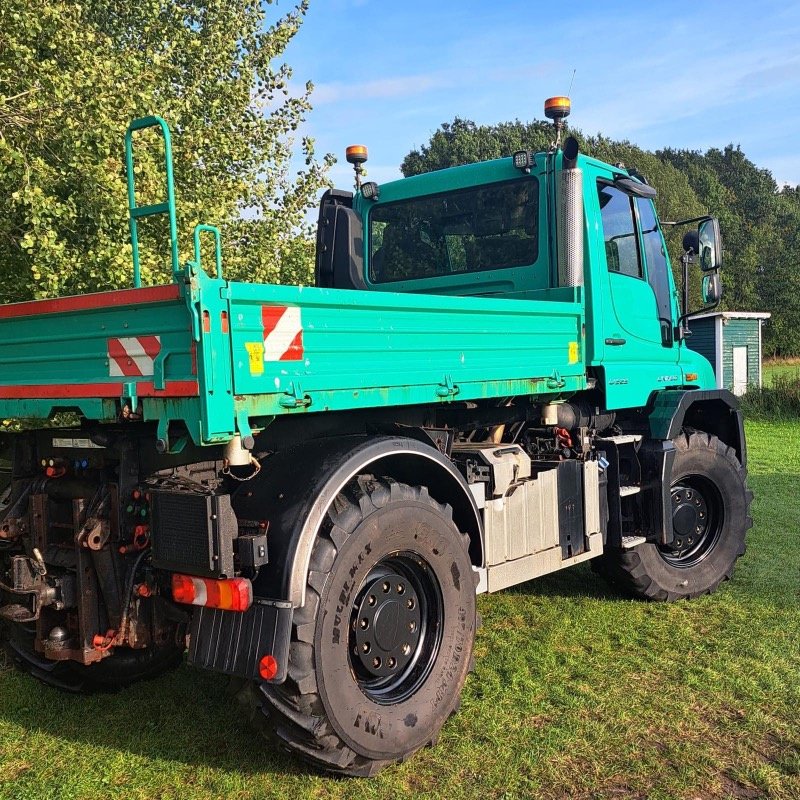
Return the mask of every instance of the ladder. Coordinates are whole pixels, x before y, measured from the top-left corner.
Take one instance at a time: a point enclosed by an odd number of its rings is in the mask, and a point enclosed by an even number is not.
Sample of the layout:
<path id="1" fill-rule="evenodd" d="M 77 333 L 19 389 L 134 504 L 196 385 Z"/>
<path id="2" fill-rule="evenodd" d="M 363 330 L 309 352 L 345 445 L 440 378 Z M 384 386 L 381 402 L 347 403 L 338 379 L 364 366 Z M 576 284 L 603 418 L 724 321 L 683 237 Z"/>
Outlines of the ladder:
<path id="1" fill-rule="evenodd" d="M 151 115 L 133 120 L 128 126 L 125 136 L 125 154 L 130 234 L 132 247 L 133 271 L 134 288 L 141 288 L 141 274 L 138 227 L 139 220 L 147 217 L 164 214 L 168 214 L 172 281 L 178 282 L 183 271 L 180 264 L 178 245 L 177 221 L 173 169 L 171 135 L 168 124 L 161 116 Z M 164 143 L 164 160 L 166 184 L 166 199 L 161 202 L 138 206 L 136 200 L 133 145 L 135 132 L 157 126 L 161 132 Z M 217 227 L 199 223 L 193 231 L 194 245 L 194 259 L 193 264 L 197 269 L 201 268 L 200 233 L 205 232 L 213 233 L 215 244 L 216 278 L 222 279 L 221 242 L 221 234 Z"/>

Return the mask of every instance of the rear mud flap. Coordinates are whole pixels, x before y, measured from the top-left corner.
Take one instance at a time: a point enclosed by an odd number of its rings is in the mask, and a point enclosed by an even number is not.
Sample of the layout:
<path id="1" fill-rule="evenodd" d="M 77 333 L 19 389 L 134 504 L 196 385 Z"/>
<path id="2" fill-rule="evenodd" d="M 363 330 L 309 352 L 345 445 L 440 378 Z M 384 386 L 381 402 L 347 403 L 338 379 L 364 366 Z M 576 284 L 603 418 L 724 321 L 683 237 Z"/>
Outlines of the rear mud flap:
<path id="1" fill-rule="evenodd" d="M 259 664 L 264 656 L 273 656 L 277 665 L 277 671 L 269 683 L 282 683 L 286 678 L 293 607 L 291 603 L 257 598 L 249 610 L 243 613 L 200 607 L 193 615 L 190 630 L 190 642 L 187 661 L 195 666 L 234 676 L 257 680 L 263 680 L 259 672 Z"/>

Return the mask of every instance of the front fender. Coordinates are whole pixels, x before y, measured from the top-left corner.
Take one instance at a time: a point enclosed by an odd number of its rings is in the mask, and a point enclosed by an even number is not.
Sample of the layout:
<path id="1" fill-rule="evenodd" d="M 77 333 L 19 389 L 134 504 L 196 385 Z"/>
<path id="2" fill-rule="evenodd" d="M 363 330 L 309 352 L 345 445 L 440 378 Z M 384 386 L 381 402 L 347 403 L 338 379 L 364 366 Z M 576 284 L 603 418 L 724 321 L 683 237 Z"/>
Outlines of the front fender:
<path id="1" fill-rule="evenodd" d="M 664 390 L 659 392 L 651 399 L 649 419 L 651 437 L 659 440 L 674 439 L 685 427 L 710 433 L 735 450 L 739 461 L 745 469 L 747 457 L 743 418 L 737 397 L 725 389 L 707 390 Z"/>

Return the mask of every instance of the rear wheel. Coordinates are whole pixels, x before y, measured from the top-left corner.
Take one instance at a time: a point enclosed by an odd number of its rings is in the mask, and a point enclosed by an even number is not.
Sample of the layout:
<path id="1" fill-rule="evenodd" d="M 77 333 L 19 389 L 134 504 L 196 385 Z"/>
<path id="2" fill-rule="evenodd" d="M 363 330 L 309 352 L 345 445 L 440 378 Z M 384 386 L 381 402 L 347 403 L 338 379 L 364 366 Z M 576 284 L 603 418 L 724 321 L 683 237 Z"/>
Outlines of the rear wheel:
<path id="1" fill-rule="evenodd" d="M 674 538 L 670 545 L 642 544 L 631 550 L 610 552 L 603 556 L 602 571 L 614 582 L 635 596 L 652 600 L 676 600 L 710 593 L 732 576 L 736 561 L 745 551 L 745 536 L 752 523 L 750 508 L 752 496 L 746 485 L 746 472 L 737 459 L 734 451 L 714 436 L 700 432 L 687 432 L 675 439 L 676 452 L 671 479 L 671 507 Z"/>
<path id="2" fill-rule="evenodd" d="M 467 551 L 468 537 L 459 532 L 452 520 L 451 509 L 434 501 L 424 489 L 361 475 L 334 502 L 313 549 L 303 607 L 295 611 L 288 680 L 282 685 L 247 686 L 245 700 L 255 703 L 255 720 L 280 746 L 325 770 L 351 775 L 372 775 L 387 764 L 404 759 L 422 746 L 434 742 L 442 725 L 458 707 L 460 693 L 471 665 L 476 619 L 474 577 Z"/>
<path id="3" fill-rule="evenodd" d="M 4 640 L 5 650 L 10 661 L 19 669 L 48 685 L 61 690 L 76 693 L 86 693 L 116 691 L 138 681 L 151 679 L 178 666 L 182 661 L 184 648 L 178 645 L 168 645 L 137 650 L 118 646 L 112 654 L 98 663 L 86 666 L 72 661 L 53 661 L 36 652 L 33 645 L 35 636 L 34 628 L 18 624 L 10 624 L 0 634 Z"/>

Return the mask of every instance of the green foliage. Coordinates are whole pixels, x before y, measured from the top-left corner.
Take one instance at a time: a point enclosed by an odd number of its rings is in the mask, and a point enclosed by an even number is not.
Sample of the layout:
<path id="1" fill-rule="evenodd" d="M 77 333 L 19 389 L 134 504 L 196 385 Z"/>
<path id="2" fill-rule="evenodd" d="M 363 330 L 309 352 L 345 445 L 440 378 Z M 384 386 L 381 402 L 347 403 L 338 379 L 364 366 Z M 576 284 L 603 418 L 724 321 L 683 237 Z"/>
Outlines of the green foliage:
<path id="1" fill-rule="evenodd" d="M 181 0 L 172 4 L 157 0 L 87 0 L 80 4 L 62 0 L 5 0 L 0 5 L 0 302 L 130 286 L 131 266 L 122 142 L 127 123 L 134 117 L 157 113 L 165 117 L 175 133 L 174 160 L 182 260 L 191 254 L 191 230 L 200 220 L 223 227 L 225 267 L 228 276 L 264 281 L 308 281 L 310 263 L 304 212 L 325 182 L 330 157 L 317 161 L 311 139 L 301 139 L 305 164 L 295 176 L 289 170 L 292 140 L 310 107 L 311 83 L 294 90 L 288 65 L 274 65 L 300 27 L 308 2 L 303 0 L 280 17 L 260 0 Z M 161 140 L 153 131 L 136 136 L 136 177 L 140 204 L 164 199 Z M 168 235 L 162 220 L 146 220 L 141 224 L 143 282 L 164 282 L 169 276 Z"/>
<path id="2" fill-rule="evenodd" d="M 742 408 L 747 418 L 766 420 L 797 420 L 800 416 L 800 373 L 793 374 L 777 374 L 772 376 L 772 380 L 760 387 L 751 385 L 741 399 Z"/>
<path id="3" fill-rule="evenodd" d="M 779 190 L 770 172 L 755 166 L 738 147 L 714 148 L 705 153 L 667 149 L 654 152 L 646 151 L 627 141 L 615 141 L 602 136 L 587 136 L 573 129 L 582 151 L 612 164 L 622 163 L 641 172 L 658 191 L 656 205 L 661 219 L 673 221 L 710 213 L 719 217 L 725 245 L 723 309 L 745 311 L 769 311 L 773 315 L 764 332 L 764 354 L 786 356 L 800 353 L 800 187 L 785 187 Z M 456 117 L 452 123 L 443 123 L 427 144 L 408 153 L 400 168 L 406 176 L 486 159 L 507 156 L 519 149 L 546 150 L 553 138 L 551 124 L 537 120 L 529 123 L 517 121 L 484 126 Z M 667 240 L 678 285 L 682 235 L 685 229 L 667 230 Z M 700 307 L 699 270 L 691 270 L 690 296 L 693 307 Z"/>

